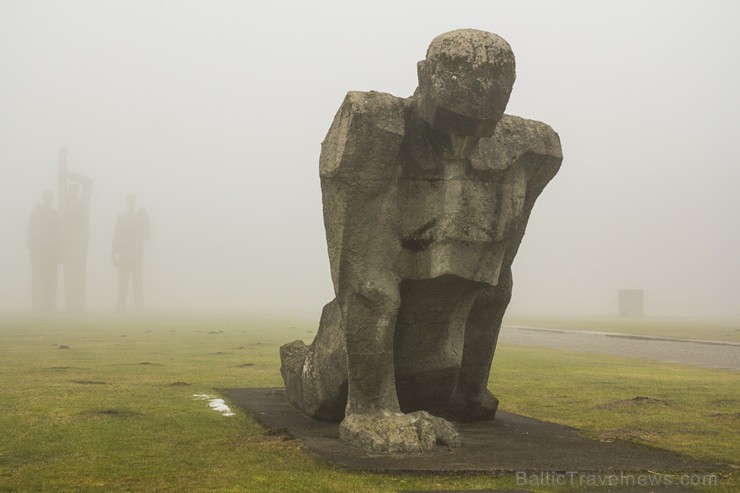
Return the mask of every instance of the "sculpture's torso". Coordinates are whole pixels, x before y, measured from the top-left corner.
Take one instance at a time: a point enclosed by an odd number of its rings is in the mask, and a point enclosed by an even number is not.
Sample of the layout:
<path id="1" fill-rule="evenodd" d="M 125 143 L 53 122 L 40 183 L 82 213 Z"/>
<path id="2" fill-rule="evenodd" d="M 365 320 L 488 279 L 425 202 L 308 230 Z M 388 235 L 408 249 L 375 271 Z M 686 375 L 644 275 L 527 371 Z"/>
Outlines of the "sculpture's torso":
<path id="1" fill-rule="evenodd" d="M 408 258 L 401 263 L 410 267 L 401 277 L 412 279 L 426 279 L 449 275 L 495 285 L 508 247 L 509 233 L 518 228 L 526 221 L 524 206 L 527 182 L 523 166 L 501 161 L 503 157 L 492 152 L 495 137 L 477 141 L 470 138 L 435 135 L 417 115 L 413 104 L 407 104 L 405 141 L 402 152 L 402 170 L 398 182 L 399 228 L 404 255 Z"/>
<path id="2" fill-rule="evenodd" d="M 502 268 L 509 268 L 519 244 L 534 200 L 559 165 L 560 151 L 557 135 L 546 124 L 505 115 L 490 138 L 475 139 L 435 134 L 417 113 L 414 97 L 403 100 L 387 94 L 372 92 L 367 93 L 349 93 L 325 141 L 322 152 L 322 182 L 325 187 L 339 187 L 345 191 L 345 203 L 337 204 L 335 195 L 324 193 L 324 210 L 330 254 L 347 246 L 345 236 L 334 233 L 333 225 L 354 223 L 347 215 L 378 216 L 377 221 L 371 222 L 376 230 L 384 229 L 382 236 L 369 231 L 364 244 L 370 246 L 378 236 L 396 240 L 365 250 L 370 257 L 374 252 L 395 260 L 392 267 L 400 279 L 428 279 L 448 275 L 496 286 Z M 351 203 L 363 204 L 355 212 Z"/>

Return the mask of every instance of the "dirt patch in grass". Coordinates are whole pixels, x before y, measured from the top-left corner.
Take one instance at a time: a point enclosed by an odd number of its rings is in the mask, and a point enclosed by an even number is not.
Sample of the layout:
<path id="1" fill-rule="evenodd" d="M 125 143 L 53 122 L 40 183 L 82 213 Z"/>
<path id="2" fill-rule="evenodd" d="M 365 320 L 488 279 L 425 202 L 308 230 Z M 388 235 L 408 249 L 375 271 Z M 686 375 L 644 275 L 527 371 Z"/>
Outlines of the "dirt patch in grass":
<path id="1" fill-rule="evenodd" d="M 58 367 L 51 367 L 43 368 L 43 370 L 48 371 L 58 371 L 75 370 L 80 368 L 69 366 L 60 366 Z"/>
<path id="2" fill-rule="evenodd" d="M 740 399 L 728 398 L 730 399 L 721 399 L 709 401 L 711 405 L 720 406 L 725 406 L 723 405 L 732 406 L 740 406 Z"/>
<path id="3" fill-rule="evenodd" d="M 170 383 L 169 386 L 178 387 L 185 386 L 189 386 L 193 384 L 187 382 L 181 381 L 175 381 L 177 382 Z"/>
<path id="4" fill-rule="evenodd" d="M 710 416 L 712 418 L 720 421 L 731 422 L 735 423 L 740 421 L 740 412 L 728 412 L 730 413 L 718 412 L 720 413 L 715 413 Z"/>
<path id="5" fill-rule="evenodd" d="M 657 405 L 668 406 L 669 402 L 659 399 L 652 398 L 648 397 L 638 396 L 631 399 L 622 400 L 610 402 L 596 407 L 599 409 L 605 409 L 609 410 L 627 408 L 635 406 L 648 405 Z"/>
<path id="6" fill-rule="evenodd" d="M 273 443 L 288 442 L 295 439 L 295 436 L 286 428 L 274 428 L 270 427 L 262 433 L 255 434 L 247 438 L 247 441 L 254 443 L 258 443 L 262 444 L 269 443 Z"/>
<path id="7" fill-rule="evenodd" d="M 252 363 L 242 363 L 244 364 L 236 365 L 235 368 L 244 368 L 254 366 L 254 364 Z"/>
<path id="8" fill-rule="evenodd" d="M 82 385 L 108 385 L 108 382 L 89 380 L 77 380 L 71 382 L 77 384 Z"/>
<path id="9" fill-rule="evenodd" d="M 284 441 L 294 440 L 295 438 L 293 434 L 286 428 L 269 428 L 264 434 L 264 435 L 278 438 Z"/>
<path id="10" fill-rule="evenodd" d="M 94 414 L 102 416 L 107 416 L 119 418 L 123 418 L 141 416 L 141 413 L 123 409 L 102 409 L 93 411 Z"/>
<path id="11" fill-rule="evenodd" d="M 142 416 L 142 413 L 126 409 L 116 408 L 107 408 L 103 409 L 92 409 L 83 411 L 77 414 L 82 417 L 99 417 L 122 418 L 129 418 Z"/>
<path id="12" fill-rule="evenodd" d="M 603 442 L 611 442 L 617 440 L 631 440 L 654 441 L 660 438 L 663 434 L 657 431 L 638 428 L 620 428 L 618 429 L 603 430 L 596 435 L 599 440 Z"/>

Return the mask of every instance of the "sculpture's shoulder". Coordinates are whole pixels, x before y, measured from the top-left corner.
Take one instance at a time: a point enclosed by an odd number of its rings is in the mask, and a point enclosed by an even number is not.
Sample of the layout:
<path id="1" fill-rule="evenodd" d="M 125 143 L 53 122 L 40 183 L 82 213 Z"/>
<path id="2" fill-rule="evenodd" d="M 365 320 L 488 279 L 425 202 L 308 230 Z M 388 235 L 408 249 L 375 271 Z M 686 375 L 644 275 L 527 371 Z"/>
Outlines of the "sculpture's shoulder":
<path id="1" fill-rule="evenodd" d="M 381 126 L 387 126 L 392 127 L 398 124 L 399 117 L 402 118 L 402 113 L 405 100 L 388 93 L 373 91 L 364 92 L 358 91 L 349 91 L 340 107 L 338 114 L 345 112 L 351 115 L 362 115 L 377 122 Z"/>
<path id="2" fill-rule="evenodd" d="M 342 103 L 322 144 L 320 163 L 320 173 L 323 178 L 341 175 L 355 178 L 372 179 L 390 178 L 398 166 L 399 153 L 404 135 L 404 99 L 389 94 L 372 91 L 370 92 L 349 92 Z"/>
<path id="3" fill-rule="evenodd" d="M 493 136 L 481 140 L 477 150 L 471 157 L 471 161 L 474 168 L 482 170 L 505 170 L 518 161 L 524 160 L 524 165 L 535 166 L 554 175 L 559 167 L 563 157 L 559 136 L 550 126 L 542 122 L 509 115 L 504 115 L 498 124 Z"/>

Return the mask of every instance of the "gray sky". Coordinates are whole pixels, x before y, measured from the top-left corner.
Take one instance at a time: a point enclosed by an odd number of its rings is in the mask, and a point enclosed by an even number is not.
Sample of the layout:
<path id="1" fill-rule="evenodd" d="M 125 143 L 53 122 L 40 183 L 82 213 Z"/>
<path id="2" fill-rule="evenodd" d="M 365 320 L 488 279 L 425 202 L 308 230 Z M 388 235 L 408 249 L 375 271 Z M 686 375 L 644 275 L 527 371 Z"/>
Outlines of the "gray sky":
<path id="1" fill-rule="evenodd" d="M 517 57 L 517 79 L 507 113 L 548 122 L 562 137 L 564 164 L 536 205 L 514 269 L 513 313 L 568 314 L 614 314 L 618 288 L 645 288 L 648 314 L 740 316 L 740 172 L 736 144 L 740 130 L 738 2 L 627 1 L 601 2 L 454 1 L 394 2 L 78 1 L 0 0 L 0 310 L 28 308 L 30 301 L 30 264 L 24 238 L 29 215 L 44 189 L 54 189 L 59 145 L 70 146 L 69 168 L 95 179 L 88 265 L 88 306 L 102 311 L 115 305 L 115 271 L 108 260 L 116 213 L 123 211 L 125 194 L 133 192 L 152 218 L 152 238 L 146 250 L 146 295 L 152 308 L 224 309 L 315 314 L 333 297 L 324 237 L 318 174 L 319 146 L 347 90 L 378 90 L 406 97 L 416 88 L 416 66 L 434 35 L 465 26 L 495 32 L 509 41 Z"/>

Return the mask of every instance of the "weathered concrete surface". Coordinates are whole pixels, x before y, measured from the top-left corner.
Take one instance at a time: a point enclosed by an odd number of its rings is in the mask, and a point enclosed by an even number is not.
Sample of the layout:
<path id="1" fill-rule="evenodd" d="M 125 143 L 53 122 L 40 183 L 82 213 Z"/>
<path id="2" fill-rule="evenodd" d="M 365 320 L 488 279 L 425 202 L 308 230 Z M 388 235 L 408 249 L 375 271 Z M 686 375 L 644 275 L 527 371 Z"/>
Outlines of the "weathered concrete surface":
<path id="1" fill-rule="evenodd" d="M 438 444 L 452 447 L 461 446 L 459 434 L 452 424 L 441 418 L 432 415 L 425 411 L 416 411 L 408 414 L 399 413 L 385 414 L 382 421 L 377 419 L 375 415 L 351 414 L 345 418 L 340 429 L 340 438 L 366 451 L 374 453 L 395 452 L 427 452 L 431 450 Z"/>
<path id="2" fill-rule="evenodd" d="M 228 389 L 220 391 L 232 404 L 245 410 L 267 428 L 286 430 L 322 460 L 342 469 L 390 472 L 427 472 L 436 474 L 454 472 L 509 473 L 524 471 L 534 474 L 541 471 L 586 473 L 603 472 L 635 472 L 656 471 L 662 473 L 681 473 L 731 471 L 732 467 L 728 465 L 698 460 L 667 451 L 617 440 L 605 442 L 585 438 L 572 428 L 503 412 L 491 421 L 455 423 L 464 443 L 461 447 L 440 447 L 422 454 L 384 454 L 368 453 L 339 440 L 339 428 L 336 423 L 312 419 L 301 413 L 286 401 L 284 389 Z"/>
<path id="3" fill-rule="evenodd" d="M 507 42 L 492 33 L 463 29 L 438 36 L 430 45 L 426 59 L 418 63 L 419 89 L 407 100 L 379 92 L 349 92 L 341 106 L 322 145 L 320 168 L 325 228 L 336 299 L 325 307 L 318 333 L 311 347 L 297 341 L 281 348 L 282 372 L 290 402 L 312 417 L 342 422 L 342 437 L 369 451 L 418 451 L 427 449 L 425 419 L 399 418 L 398 414 L 424 410 L 441 417 L 467 421 L 493 418 L 498 402 L 486 387 L 501 321 L 511 295 L 511 266 L 536 199 L 559 168 L 562 158 L 558 135 L 543 123 L 503 114 L 515 79 L 514 56 Z"/>

